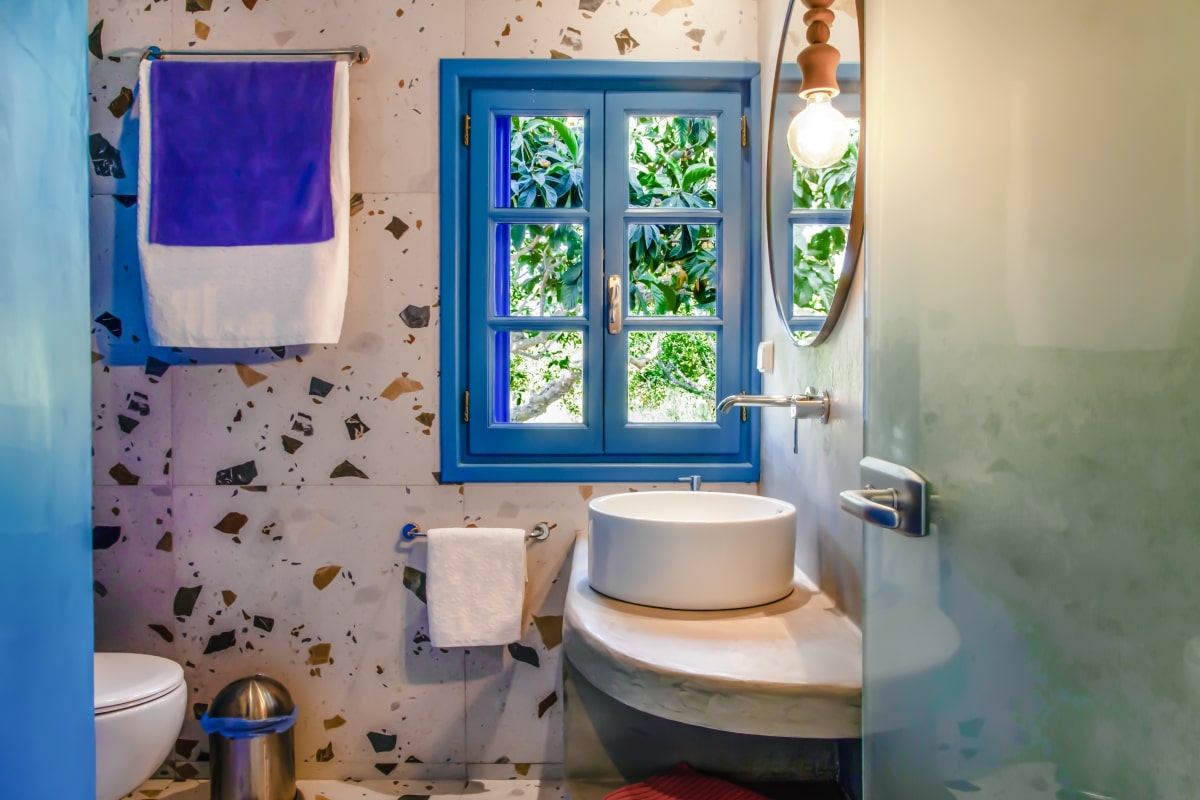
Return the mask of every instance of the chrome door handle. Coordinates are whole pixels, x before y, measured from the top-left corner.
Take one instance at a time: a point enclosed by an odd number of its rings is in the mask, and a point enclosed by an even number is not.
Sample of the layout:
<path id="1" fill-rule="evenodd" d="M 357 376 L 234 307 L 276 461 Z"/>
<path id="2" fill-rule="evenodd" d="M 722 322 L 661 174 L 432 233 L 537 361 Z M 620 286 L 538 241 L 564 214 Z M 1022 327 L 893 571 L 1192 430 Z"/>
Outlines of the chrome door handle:
<path id="1" fill-rule="evenodd" d="M 866 456 L 860 463 L 862 476 L 866 488 L 843 491 L 838 497 L 841 509 L 870 524 L 896 531 L 910 537 L 922 537 L 928 535 L 928 485 L 923 477 L 911 469 L 876 458 Z"/>
<path id="2" fill-rule="evenodd" d="M 622 320 L 621 277 L 611 274 L 607 279 L 608 333 L 615 335 L 621 332 Z"/>
<path id="3" fill-rule="evenodd" d="M 847 490 L 840 493 L 839 504 L 842 509 L 864 521 L 877 526 L 889 529 L 899 528 L 901 523 L 901 514 L 897 508 L 898 498 L 896 490 L 867 488 L 860 490 Z"/>

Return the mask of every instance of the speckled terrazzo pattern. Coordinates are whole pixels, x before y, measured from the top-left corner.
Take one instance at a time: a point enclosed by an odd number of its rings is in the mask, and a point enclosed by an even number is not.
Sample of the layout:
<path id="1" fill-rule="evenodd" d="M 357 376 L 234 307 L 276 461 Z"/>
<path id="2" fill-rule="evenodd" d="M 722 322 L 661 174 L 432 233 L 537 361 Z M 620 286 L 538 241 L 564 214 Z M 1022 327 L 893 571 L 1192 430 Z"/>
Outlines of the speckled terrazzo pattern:
<path id="1" fill-rule="evenodd" d="M 158 653 L 184 664 L 191 697 L 190 712 L 165 774 L 190 779 L 207 775 L 207 741 L 195 719 L 213 694 L 231 679 L 258 669 L 286 682 L 302 709 L 296 737 L 300 778 L 536 778 L 562 762 L 561 635 L 566 561 L 575 531 L 586 524 L 586 499 L 593 494 L 648 486 L 492 485 L 443 486 L 439 483 L 438 334 L 437 62 L 442 57 L 491 57 L 757 60 L 757 3 L 752 0 L 408 0 L 328 4 L 320 0 L 92 0 L 89 25 L 92 181 L 93 457 L 95 492 L 95 595 L 98 648 Z M 351 70 L 351 274 L 345 326 L 338 346 L 185 351 L 148 346 L 136 245 L 137 104 L 132 102 L 139 56 L 150 45 L 173 49 L 333 47 L 357 43 L 371 48 L 371 62 Z M 527 527 L 545 519 L 555 528 L 549 541 L 531 546 L 525 637 L 512 647 L 445 651 L 429 648 L 423 590 L 425 544 L 400 542 L 401 525 L 500 524 Z"/>

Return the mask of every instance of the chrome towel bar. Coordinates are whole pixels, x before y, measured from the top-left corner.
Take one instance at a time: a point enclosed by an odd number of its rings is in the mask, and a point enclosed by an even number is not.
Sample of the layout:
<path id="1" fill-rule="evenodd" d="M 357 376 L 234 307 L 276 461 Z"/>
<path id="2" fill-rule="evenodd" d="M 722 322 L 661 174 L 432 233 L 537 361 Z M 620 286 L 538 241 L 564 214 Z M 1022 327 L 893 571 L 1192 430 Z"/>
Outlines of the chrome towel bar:
<path id="1" fill-rule="evenodd" d="M 365 64 L 370 60 L 369 51 L 365 46 L 354 45 L 346 48 L 331 49 L 267 50 L 163 50 L 156 46 L 151 46 L 143 53 L 142 58 L 162 59 L 177 56 L 190 58 L 205 57 L 243 57 L 247 56 L 260 57 L 320 56 L 336 58 L 347 57 L 352 64 Z"/>
<path id="2" fill-rule="evenodd" d="M 532 530 L 526 532 L 526 536 L 527 540 L 540 541 L 545 540 L 549 535 L 552 526 L 545 522 L 540 522 L 533 526 Z M 401 534 L 404 539 L 410 541 L 420 537 L 425 537 L 427 534 L 421 530 L 420 526 L 414 523 L 408 523 L 401 529 Z"/>

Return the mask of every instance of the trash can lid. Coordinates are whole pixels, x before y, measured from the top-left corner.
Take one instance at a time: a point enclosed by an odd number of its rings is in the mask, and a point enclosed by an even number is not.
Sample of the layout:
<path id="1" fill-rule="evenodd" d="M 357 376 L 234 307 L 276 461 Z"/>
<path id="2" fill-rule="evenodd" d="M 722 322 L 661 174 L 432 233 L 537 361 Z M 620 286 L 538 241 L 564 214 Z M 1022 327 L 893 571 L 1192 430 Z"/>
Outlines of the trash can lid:
<path id="1" fill-rule="evenodd" d="M 281 683 L 267 676 L 257 674 L 233 681 L 221 690 L 210 705 L 206 716 L 213 718 L 234 718 L 254 721 L 290 716 L 295 710 L 295 705 L 288 691 Z"/>

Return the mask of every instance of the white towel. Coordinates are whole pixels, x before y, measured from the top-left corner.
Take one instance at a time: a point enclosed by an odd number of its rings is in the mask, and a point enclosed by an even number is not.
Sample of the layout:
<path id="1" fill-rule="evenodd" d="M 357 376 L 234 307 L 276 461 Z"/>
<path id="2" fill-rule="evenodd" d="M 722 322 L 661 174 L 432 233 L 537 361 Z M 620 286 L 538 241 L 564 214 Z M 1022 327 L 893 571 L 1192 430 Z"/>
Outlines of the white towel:
<path id="1" fill-rule="evenodd" d="M 150 101 L 151 59 L 141 63 L 139 85 L 138 239 L 149 334 L 153 344 L 163 346 L 225 348 L 337 342 L 341 335 L 349 272 L 349 118 L 348 63 L 335 65 L 332 105 L 331 180 L 334 238 L 312 244 L 260 245 L 232 247 L 168 246 L 149 242 L 151 125 Z"/>
<path id="2" fill-rule="evenodd" d="M 428 533 L 428 557 L 426 582 L 431 644 L 436 647 L 500 645 L 518 641 L 522 634 L 522 614 L 526 577 L 525 530 L 511 528 L 433 528 Z"/>

